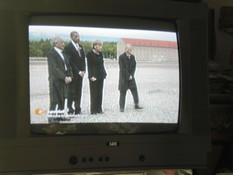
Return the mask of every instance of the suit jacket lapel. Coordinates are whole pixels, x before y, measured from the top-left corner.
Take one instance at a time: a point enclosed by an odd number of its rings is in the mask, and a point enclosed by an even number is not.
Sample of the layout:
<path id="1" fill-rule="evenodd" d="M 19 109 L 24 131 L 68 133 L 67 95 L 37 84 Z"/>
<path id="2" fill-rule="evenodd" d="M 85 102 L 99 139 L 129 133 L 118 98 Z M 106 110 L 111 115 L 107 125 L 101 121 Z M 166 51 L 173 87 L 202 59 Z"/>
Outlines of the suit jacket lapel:
<path id="1" fill-rule="evenodd" d="M 75 52 L 77 52 L 77 50 L 75 46 L 74 46 L 72 42 L 70 42 L 70 48 Z"/>
<path id="2" fill-rule="evenodd" d="M 127 57 L 125 53 L 124 52 L 123 59 L 125 67 L 127 67 L 128 69 L 127 63 L 127 59 L 126 61 Z"/>
<path id="3" fill-rule="evenodd" d="M 65 63 L 67 65 L 66 59 L 64 55 L 64 61 L 58 52 L 54 49 L 54 54 L 55 54 L 57 59 L 58 59 L 59 64 L 61 65 L 64 70 L 65 70 Z"/>

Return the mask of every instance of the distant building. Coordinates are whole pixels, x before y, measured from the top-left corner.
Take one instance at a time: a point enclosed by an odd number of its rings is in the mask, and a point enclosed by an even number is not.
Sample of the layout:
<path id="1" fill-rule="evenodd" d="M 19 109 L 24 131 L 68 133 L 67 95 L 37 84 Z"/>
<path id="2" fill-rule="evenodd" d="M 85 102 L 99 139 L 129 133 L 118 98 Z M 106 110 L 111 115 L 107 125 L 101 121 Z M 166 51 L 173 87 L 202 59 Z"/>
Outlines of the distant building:
<path id="1" fill-rule="evenodd" d="M 177 42 L 169 41 L 151 40 L 126 38 L 122 38 L 118 41 L 117 46 L 117 59 L 124 51 L 126 43 L 127 44 L 131 44 L 133 47 L 133 53 L 136 57 L 137 62 L 138 61 L 146 61 L 165 62 L 177 62 L 178 60 L 178 55 Z"/>

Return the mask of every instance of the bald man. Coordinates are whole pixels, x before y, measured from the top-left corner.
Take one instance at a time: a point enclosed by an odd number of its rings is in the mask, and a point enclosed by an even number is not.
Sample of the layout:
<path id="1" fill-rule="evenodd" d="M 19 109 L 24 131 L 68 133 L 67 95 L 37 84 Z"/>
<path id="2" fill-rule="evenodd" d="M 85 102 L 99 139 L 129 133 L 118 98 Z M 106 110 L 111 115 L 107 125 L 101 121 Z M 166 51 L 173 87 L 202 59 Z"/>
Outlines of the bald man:
<path id="1" fill-rule="evenodd" d="M 119 107 L 120 105 L 120 112 L 124 112 L 125 108 L 125 99 L 128 88 L 131 92 L 134 100 L 135 108 L 136 109 L 141 109 L 143 108 L 139 106 L 139 99 L 137 87 L 134 75 L 135 75 L 136 67 L 136 62 L 135 57 L 132 53 L 132 46 L 129 44 L 127 44 L 125 48 L 125 52 L 119 56 L 119 84 L 118 89 L 120 92 Z"/>
<path id="2" fill-rule="evenodd" d="M 66 90 L 67 92 L 67 85 L 71 83 L 72 81 L 73 75 L 71 67 L 69 62 L 68 55 L 67 55 L 63 52 L 64 50 L 64 43 L 63 39 L 57 37 L 52 41 L 53 46 L 47 57 L 48 64 L 49 80 L 49 84 L 50 104 L 50 111 L 59 110 L 64 110 L 65 100 L 67 97 Z"/>

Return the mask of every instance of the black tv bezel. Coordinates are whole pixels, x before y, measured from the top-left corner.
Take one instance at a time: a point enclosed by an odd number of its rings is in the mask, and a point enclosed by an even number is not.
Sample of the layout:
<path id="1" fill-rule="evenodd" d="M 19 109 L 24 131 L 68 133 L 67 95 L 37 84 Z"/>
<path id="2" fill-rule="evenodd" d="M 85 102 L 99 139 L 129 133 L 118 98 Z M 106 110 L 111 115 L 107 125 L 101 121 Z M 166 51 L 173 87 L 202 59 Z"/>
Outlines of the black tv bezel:
<path id="1" fill-rule="evenodd" d="M 115 1 L 103 0 L 104 6 L 100 3 L 93 4 L 93 0 L 79 1 L 74 0 L 66 1 L 47 0 L 35 1 L 23 0 L 21 1 L 13 0 L 0 2 L 2 6 L 0 10 L 1 19 L 5 30 L 0 30 L 0 35 L 5 43 L 3 45 L 3 54 L 0 73 L 11 72 L 10 76 L 3 76 L 4 86 L 0 88 L 5 90 L 0 100 L 1 104 L 5 104 L 1 112 L 0 124 L 1 128 L 0 147 L 0 173 L 16 173 L 45 172 L 60 172 L 118 170 L 128 170 L 160 168 L 196 168 L 205 167 L 207 162 L 207 151 L 210 150 L 210 137 L 208 117 L 208 69 L 207 71 L 208 45 L 207 24 L 208 22 L 207 5 L 200 3 L 192 3 L 172 1 L 152 0 L 145 1 L 139 0 L 134 1 L 134 8 L 129 10 L 121 7 L 131 7 L 132 3 L 128 1 Z M 28 78 L 28 53 L 27 28 L 30 16 L 39 15 L 75 15 L 79 14 L 88 15 L 113 16 L 126 16 L 135 18 L 140 17 L 154 19 L 171 19 L 176 21 L 179 32 L 178 38 L 185 43 L 180 45 L 181 65 L 182 73 L 181 80 L 184 85 L 182 95 L 182 107 L 180 125 L 176 133 L 164 133 L 145 135 L 136 135 L 72 136 L 59 136 L 61 137 L 47 136 L 35 137 L 30 133 L 29 104 L 29 100 L 28 93 L 29 89 Z M 71 165 L 69 161 L 74 155 L 81 160 L 84 158 L 94 158 L 96 161 L 99 157 L 110 156 L 110 162 L 81 162 Z M 106 147 L 106 141 L 118 141 L 121 145 L 117 147 Z M 9 39 L 9 35 L 15 38 L 15 42 Z M 144 156 L 144 161 L 139 160 L 140 156 Z M 9 101 L 9 97 L 14 100 Z"/>

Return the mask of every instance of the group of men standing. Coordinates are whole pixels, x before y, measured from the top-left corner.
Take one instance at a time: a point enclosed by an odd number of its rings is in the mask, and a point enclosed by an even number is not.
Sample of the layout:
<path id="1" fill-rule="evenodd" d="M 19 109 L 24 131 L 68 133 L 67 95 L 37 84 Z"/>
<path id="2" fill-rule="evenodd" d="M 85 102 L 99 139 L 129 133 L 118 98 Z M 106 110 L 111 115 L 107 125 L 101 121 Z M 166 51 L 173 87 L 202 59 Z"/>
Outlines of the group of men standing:
<path id="1" fill-rule="evenodd" d="M 102 50 L 102 42 L 98 41 L 95 41 L 92 46 L 92 50 L 91 50 L 85 55 L 84 49 L 80 43 L 80 37 L 78 32 L 72 31 L 70 34 L 71 41 L 65 46 L 64 41 L 58 37 L 53 40 L 53 46 L 48 56 L 49 87 L 50 103 L 50 111 L 63 110 L 67 107 L 68 109 L 68 114 L 73 114 L 75 115 L 82 114 L 81 103 L 82 92 L 83 82 L 84 75 L 86 74 L 86 62 L 85 58 L 87 58 L 88 77 L 89 81 L 90 89 L 90 95 L 91 99 L 90 108 L 91 114 L 103 114 L 102 107 L 102 96 L 104 81 L 107 75 L 104 65 Z M 132 49 L 131 45 L 126 45 L 125 51 L 119 58 L 119 66 L 120 70 L 119 75 L 119 84 L 120 98 L 119 103 L 121 112 L 124 112 L 125 106 L 125 99 L 127 90 L 130 89 L 133 96 L 135 105 L 135 109 L 142 109 L 139 105 L 139 101 L 136 82 L 134 76 L 136 68 L 136 63 L 134 55 L 132 55 Z M 67 104 L 65 103 L 65 99 L 67 99 Z"/>
<path id="2" fill-rule="evenodd" d="M 81 101 L 83 78 L 86 71 L 85 54 L 82 46 L 78 44 L 79 42 L 79 36 L 78 32 L 72 31 L 70 35 L 71 40 L 69 44 L 65 46 L 63 40 L 58 37 L 53 40 L 53 47 L 48 55 L 48 63 L 49 81 L 50 103 L 50 111 L 60 110 L 64 110 L 65 104 L 65 99 L 68 99 L 67 108 L 68 106 L 68 114 L 81 114 Z M 75 109 L 72 107 L 74 102 Z M 66 80 L 69 79 L 69 81 Z"/>

